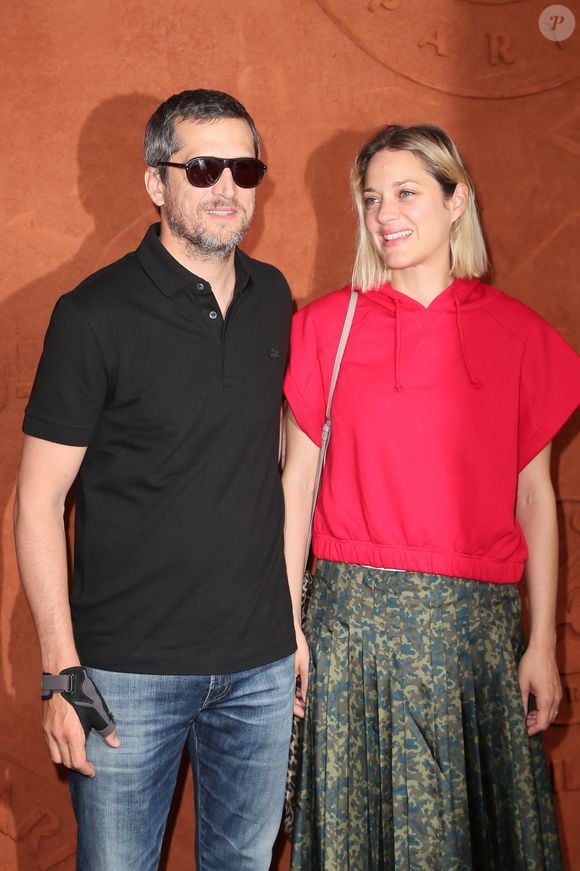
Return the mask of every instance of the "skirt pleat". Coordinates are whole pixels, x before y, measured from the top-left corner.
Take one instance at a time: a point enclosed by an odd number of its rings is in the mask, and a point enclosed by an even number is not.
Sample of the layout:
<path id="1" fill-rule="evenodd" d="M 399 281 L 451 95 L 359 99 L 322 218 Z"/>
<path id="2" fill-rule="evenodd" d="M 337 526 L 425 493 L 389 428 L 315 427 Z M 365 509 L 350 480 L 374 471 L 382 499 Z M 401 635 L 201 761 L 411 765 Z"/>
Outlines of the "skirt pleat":
<path id="1" fill-rule="evenodd" d="M 418 573 L 394 572 L 320 561 L 304 628 L 311 647 L 311 672 L 298 783 L 292 858 L 293 871 L 423 871 L 560 871 L 562 865 L 541 736 L 527 737 L 516 668 L 523 652 L 519 598 L 517 587 Z"/>

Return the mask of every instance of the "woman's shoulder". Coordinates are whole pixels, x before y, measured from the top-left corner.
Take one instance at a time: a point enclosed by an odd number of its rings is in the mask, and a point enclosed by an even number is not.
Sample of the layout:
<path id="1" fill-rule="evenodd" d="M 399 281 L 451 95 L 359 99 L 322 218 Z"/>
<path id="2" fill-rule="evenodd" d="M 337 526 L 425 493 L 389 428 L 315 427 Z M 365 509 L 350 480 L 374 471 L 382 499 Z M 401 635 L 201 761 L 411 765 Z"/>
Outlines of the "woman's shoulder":
<path id="1" fill-rule="evenodd" d="M 343 287 L 332 291 L 308 301 L 298 309 L 297 315 L 303 318 L 313 319 L 324 318 L 337 314 L 343 314 L 348 304 L 351 292 L 351 286 L 347 285 Z"/>
<path id="2" fill-rule="evenodd" d="M 307 303 L 298 310 L 294 316 L 292 326 L 292 345 L 312 345 L 320 349 L 328 345 L 334 345 L 337 338 L 341 335 L 351 293 L 351 286 L 347 285 L 317 298 Z"/>
<path id="3" fill-rule="evenodd" d="M 351 286 L 347 285 L 308 302 L 295 313 L 294 317 L 293 330 L 294 334 L 301 333 L 305 335 L 316 335 L 319 343 L 323 344 L 341 332 L 345 318 L 351 293 Z"/>
<path id="4" fill-rule="evenodd" d="M 480 285 L 484 290 L 485 288 L 483 310 L 506 329 L 523 339 L 530 333 L 552 331 L 556 329 L 547 319 L 530 305 L 517 297 L 489 285 Z"/>

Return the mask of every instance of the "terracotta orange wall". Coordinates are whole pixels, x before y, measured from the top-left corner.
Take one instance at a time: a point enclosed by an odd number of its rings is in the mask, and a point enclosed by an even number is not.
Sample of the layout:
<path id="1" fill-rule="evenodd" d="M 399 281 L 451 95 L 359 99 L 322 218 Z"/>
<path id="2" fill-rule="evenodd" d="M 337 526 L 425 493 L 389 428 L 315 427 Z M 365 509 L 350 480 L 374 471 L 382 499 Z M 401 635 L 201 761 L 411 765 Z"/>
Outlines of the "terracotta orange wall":
<path id="1" fill-rule="evenodd" d="M 74 830 L 64 778 L 49 762 L 40 732 L 39 661 L 31 619 L 18 583 L 11 538 L 11 505 L 20 445 L 20 424 L 49 313 L 56 298 L 92 271 L 136 245 L 154 214 L 143 189 L 141 145 L 144 122 L 162 98 L 187 87 L 215 87 L 237 94 L 254 115 L 264 138 L 269 175 L 259 194 L 260 213 L 246 246 L 251 253 L 282 267 L 299 301 L 324 293 L 347 280 L 352 255 L 353 219 L 347 192 L 348 165 L 356 149 L 369 132 L 385 122 L 434 120 L 449 130 L 461 144 L 478 183 L 497 284 L 532 305 L 579 347 L 578 251 L 580 235 L 580 34 L 558 43 L 545 39 L 537 25 L 546 2 L 497 0 L 242 0 L 88 2 L 84 0 L 4 0 L 0 33 L 3 237 L 0 294 L 0 504 L 2 509 L 0 741 L 0 868 L 24 871 L 73 868 Z M 580 867 L 580 444 L 575 422 L 557 439 L 554 462 L 562 524 L 561 592 L 559 610 L 559 654 L 565 693 L 558 722 L 547 737 L 568 868 Z M 183 793 L 171 822 L 164 867 L 174 871 L 191 867 L 193 824 L 189 778 L 184 776 Z M 287 868 L 284 843 L 276 867 Z M 580 9 L 569 0 L 580 26 Z"/>

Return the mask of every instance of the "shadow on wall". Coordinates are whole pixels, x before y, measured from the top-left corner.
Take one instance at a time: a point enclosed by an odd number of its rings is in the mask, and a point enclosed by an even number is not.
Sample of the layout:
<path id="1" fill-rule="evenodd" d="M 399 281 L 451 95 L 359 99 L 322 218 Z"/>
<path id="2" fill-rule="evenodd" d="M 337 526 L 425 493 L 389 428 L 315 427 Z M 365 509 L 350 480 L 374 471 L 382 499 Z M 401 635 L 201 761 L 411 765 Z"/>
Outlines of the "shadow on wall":
<path id="1" fill-rule="evenodd" d="M 0 507 L 8 528 L 20 451 L 22 418 L 51 311 L 57 298 L 75 286 L 86 275 L 135 246 L 155 214 L 143 189 L 142 145 L 144 124 L 160 100 L 140 93 L 113 97 L 99 105 L 88 117 L 80 133 L 78 155 L 80 201 L 94 221 L 94 230 L 82 240 L 76 254 L 50 273 L 21 288 L 0 305 L 0 327 L 3 337 L 0 355 L 0 384 L 4 380 L 4 390 L 0 390 L 0 439 L 3 458 L 0 474 Z M 41 732 L 41 704 L 38 693 L 40 664 L 34 628 L 9 547 L 4 547 L 0 564 L 2 626 L 8 629 L 3 641 L 4 665 L 0 687 L 0 865 L 14 871 L 33 871 L 51 868 L 74 869 L 74 826 L 65 774 L 50 763 Z M 68 240 L 63 237 L 63 250 Z"/>
<path id="2" fill-rule="evenodd" d="M 559 537 L 559 578 L 557 616 L 557 658 L 564 694 L 559 706 L 559 715 L 543 738 L 551 765 L 556 805 L 562 811 L 565 791 L 578 788 L 578 767 L 569 757 L 571 728 L 577 727 L 580 722 L 580 695 L 578 690 L 580 670 L 580 594 L 580 553 L 577 543 L 580 530 L 580 501 L 576 498 L 561 498 L 556 487 Z M 580 432 L 580 412 L 576 411 L 554 439 L 551 463 L 553 482 L 559 482 L 559 467 L 564 453 L 578 437 Z M 572 854 L 572 833 L 566 832 L 565 846 Z M 552 758 L 552 751 L 560 751 L 556 753 L 556 762 Z"/>
<path id="3" fill-rule="evenodd" d="M 318 232 L 313 270 L 308 282 L 313 291 L 309 299 L 301 300 L 301 305 L 349 283 L 354 259 L 356 228 L 356 215 L 350 192 L 349 176 L 352 163 L 359 149 L 374 131 L 363 132 L 340 131 L 314 150 L 308 160 L 305 173 L 306 190 L 312 199 Z"/>

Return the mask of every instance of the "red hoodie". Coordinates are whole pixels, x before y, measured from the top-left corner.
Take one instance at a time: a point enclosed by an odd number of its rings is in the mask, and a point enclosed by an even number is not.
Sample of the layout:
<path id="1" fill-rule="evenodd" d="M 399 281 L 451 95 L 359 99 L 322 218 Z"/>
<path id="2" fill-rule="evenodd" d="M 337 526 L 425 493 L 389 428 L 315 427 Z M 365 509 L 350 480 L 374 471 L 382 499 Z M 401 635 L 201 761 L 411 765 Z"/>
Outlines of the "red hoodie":
<path id="1" fill-rule="evenodd" d="M 313 551 L 317 557 L 336 561 L 508 583 L 520 580 L 528 550 L 514 515 L 518 472 L 549 442 L 577 406 L 580 398 L 580 358 L 552 327 L 526 305 L 477 280 L 456 280 L 426 308 L 388 285 L 360 295 L 334 397 L 332 412 L 332 435 L 314 522 Z M 351 289 L 346 287 L 306 306 L 294 316 L 285 393 L 299 426 L 319 445 L 329 381 Z"/>

